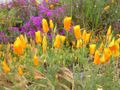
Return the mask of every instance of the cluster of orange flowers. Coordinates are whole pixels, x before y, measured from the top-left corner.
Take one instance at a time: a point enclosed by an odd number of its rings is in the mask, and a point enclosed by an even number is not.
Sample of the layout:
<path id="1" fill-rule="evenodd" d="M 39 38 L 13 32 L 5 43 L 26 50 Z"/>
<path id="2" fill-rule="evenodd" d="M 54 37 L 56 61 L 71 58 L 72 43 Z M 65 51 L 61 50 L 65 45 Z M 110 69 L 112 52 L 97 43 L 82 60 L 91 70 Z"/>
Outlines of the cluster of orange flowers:
<path id="1" fill-rule="evenodd" d="M 104 64 L 104 63 L 109 61 L 111 57 L 111 56 L 118 57 L 119 55 L 119 51 L 120 53 L 119 48 L 119 41 L 118 40 L 120 39 L 116 40 L 113 38 L 112 40 L 111 34 L 112 30 L 111 32 L 111 26 L 110 26 L 107 32 L 106 37 L 106 43 L 104 42 L 102 42 L 97 50 L 96 49 L 96 44 L 93 44 L 89 45 L 90 55 L 94 55 L 94 64 Z"/>
<path id="2" fill-rule="evenodd" d="M 116 38 L 112 38 L 112 34 L 111 25 L 108 29 L 106 36 L 106 40 L 105 42 L 103 41 L 100 45 L 98 49 L 96 45 L 97 44 L 90 44 L 89 47 L 90 55 L 94 57 L 94 64 L 104 64 L 104 63 L 109 61 L 111 56 L 118 57 L 119 55 L 119 48 L 120 38 L 116 40 L 114 39 Z M 49 20 L 49 24 L 48 23 L 46 19 L 43 19 L 42 22 L 42 27 L 44 32 L 43 35 L 40 31 L 36 31 L 35 34 L 35 41 L 39 46 L 39 44 L 43 46 L 42 47 L 43 54 L 45 54 L 47 50 L 47 32 L 49 31 L 49 27 L 53 30 L 54 28 L 54 24 L 52 20 Z M 78 48 L 78 49 L 83 47 L 83 45 L 85 45 L 89 44 L 90 39 L 91 37 L 91 33 L 86 32 L 86 30 L 85 30 L 82 32 L 80 28 L 80 25 L 75 25 L 73 28 L 73 32 L 77 43 L 75 44 L 76 48 Z M 17 37 L 14 43 L 13 49 L 14 53 L 18 55 L 22 55 L 24 53 L 27 43 L 27 42 L 26 38 L 22 35 L 18 36 L 20 37 Z M 66 36 L 61 35 L 57 34 L 54 38 L 54 40 L 53 44 L 54 48 L 60 48 L 64 43 L 66 39 Z M 65 17 L 64 20 L 64 28 L 66 31 L 67 33 L 70 30 L 72 23 L 71 19 L 73 18 L 69 17 Z M 2 62 L 4 72 L 8 73 L 9 71 L 10 73 L 10 69 L 5 60 L 4 59 L 3 64 Z M 39 59 L 37 55 L 35 54 L 33 58 L 34 65 L 37 66 L 39 65 L 39 60 L 37 59 Z M 18 67 L 18 72 L 21 77 L 23 74 L 22 67 Z M 49 26 L 47 25 L 51 25 Z"/>

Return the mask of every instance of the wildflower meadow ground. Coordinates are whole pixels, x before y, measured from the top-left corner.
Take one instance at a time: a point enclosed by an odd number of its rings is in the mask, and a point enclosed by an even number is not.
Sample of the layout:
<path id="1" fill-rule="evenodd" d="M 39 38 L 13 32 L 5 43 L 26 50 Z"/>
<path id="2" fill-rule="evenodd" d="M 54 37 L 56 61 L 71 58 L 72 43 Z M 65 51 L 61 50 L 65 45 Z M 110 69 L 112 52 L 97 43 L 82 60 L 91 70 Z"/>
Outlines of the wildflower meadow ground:
<path id="1" fill-rule="evenodd" d="M 9 3 L 0 3 L 0 90 L 120 90 L 120 29 L 119 24 L 120 20 L 120 14 L 119 10 L 120 0 L 41 0 L 11 0 Z"/>

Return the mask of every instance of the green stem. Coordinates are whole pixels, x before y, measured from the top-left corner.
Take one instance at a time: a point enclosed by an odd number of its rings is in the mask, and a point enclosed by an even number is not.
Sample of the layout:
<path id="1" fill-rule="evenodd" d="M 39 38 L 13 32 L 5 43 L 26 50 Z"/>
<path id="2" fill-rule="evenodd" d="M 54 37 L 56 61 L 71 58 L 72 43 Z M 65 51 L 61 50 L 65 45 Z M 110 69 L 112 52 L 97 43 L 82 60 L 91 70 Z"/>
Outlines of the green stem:
<path id="1" fill-rule="evenodd" d="M 72 0 L 71 1 L 71 18 L 72 16 Z"/>

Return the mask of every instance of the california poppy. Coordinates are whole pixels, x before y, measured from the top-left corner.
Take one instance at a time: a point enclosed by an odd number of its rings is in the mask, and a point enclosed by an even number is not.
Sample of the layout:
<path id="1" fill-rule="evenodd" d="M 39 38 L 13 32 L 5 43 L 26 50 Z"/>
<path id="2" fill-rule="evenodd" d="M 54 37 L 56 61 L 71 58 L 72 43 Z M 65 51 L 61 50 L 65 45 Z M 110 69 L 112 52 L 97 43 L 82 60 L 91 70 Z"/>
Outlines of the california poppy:
<path id="1" fill-rule="evenodd" d="M 71 19 L 73 18 L 69 17 L 65 17 L 64 20 L 64 29 L 67 31 L 69 31 L 71 26 Z"/>
<path id="2" fill-rule="evenodd" d="M 119 43 L 117 42 L 113 39 L 111 43 L 110 41 L 109 48 L 110 50 L 115 57 L 119 56 Z"/>
<path id="3" fill-rule="evenodd" d="M 3 67 L 2 67 L 4 72 L 6 73 L 10 72 L 10 69 L 6 62 L 6 61 L 5 59 L 2 63 Z"/>
<path id="4" fill-rule="evenodd" d="M 104 51 L 104 53 L 103 53 L 105 61 L 109 61 L 110 60 L 111 52 L 109 48 L 105 48 Z"/>
<path id="5" fill-rule="evenodd" d="M 98 50 L 95 51 L 94 60 L 94 64 L 100 64 L 100 54 Z"/>
<path id="6" fill-rule="evenodd" d="M 42 27 L 44 32 L 47 33 L 49 30 L 48 24 L 46 19 L 43 18 L 42 21 Z"/>
<path id="7" fill-rule="evenodd" d="M 60 48 L 60 43 L 61 43 L 60 39 L 60 35 L 58 35 L 55 37 L 54 46 L 56 48 Z"/>
<path id="8" fill-rule="evenodd" d="M 38 32 L 35 32 L 35 37 L 36 43 L 41 43 L 42 41 L 42 39 L 40 31 L 36 31 Z"/>
<path id="9" fill-rule="evenodd" d="M 50 28 L 53 29 L 54 28 L 54 24 L 52 20 L 49 20 Z"/>
<path id="10" fill-rule="evenodd" d="M 94 55 L 95 50 L 96 46 L 96 44 L 91 44 L 90 46 L 89 44 L 90 55 Z"/>
<path id="11" fill-rule="evenodd" d="M 77 40 L 79 40 L 81 36 L 80 25 L 76 25 L 75 27 L 74 25 L 74 34 Z"/>

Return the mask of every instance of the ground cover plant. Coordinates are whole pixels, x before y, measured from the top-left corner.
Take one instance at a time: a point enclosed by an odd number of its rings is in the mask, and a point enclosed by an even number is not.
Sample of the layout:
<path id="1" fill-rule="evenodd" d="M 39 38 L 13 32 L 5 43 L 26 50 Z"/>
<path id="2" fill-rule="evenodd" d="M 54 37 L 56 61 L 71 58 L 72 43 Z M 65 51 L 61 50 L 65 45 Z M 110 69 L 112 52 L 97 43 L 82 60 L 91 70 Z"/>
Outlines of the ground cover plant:
<path id="1" fill-rule="evenodd" d="M 45 0 L 41 1 L 37 0 L 13 0 L 12 2 L 5 4 L 1 4 L 0 13 L 0 90 L 119 90 L 120 88 L 120 42 L 119 15 L 119 0 L 75 0 L 77 1 L 69 0 Z M 89 8 L 92 6 L 93 8 Z"/>

